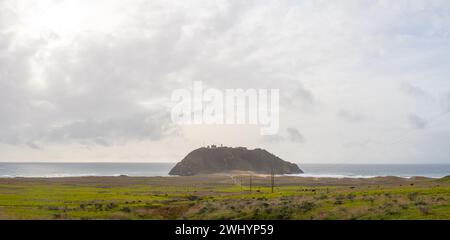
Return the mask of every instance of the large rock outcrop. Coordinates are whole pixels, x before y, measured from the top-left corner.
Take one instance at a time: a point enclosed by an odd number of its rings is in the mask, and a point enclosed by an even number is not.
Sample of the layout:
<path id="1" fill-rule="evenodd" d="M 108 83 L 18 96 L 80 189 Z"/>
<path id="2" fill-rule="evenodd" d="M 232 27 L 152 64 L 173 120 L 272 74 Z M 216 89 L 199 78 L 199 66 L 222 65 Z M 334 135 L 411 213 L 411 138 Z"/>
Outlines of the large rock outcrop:
<path id="1" fill-rule="evenodd" d="M 257 149 L 251 150 L 241 147 L 236 148 L 226 147 L 218 147 L 212 146 L 197 149 L 191 152 L 180 162 L 173 167 L 169 173 L 169 175 L 174 175 L 187 176 L 199 174 L 222 173 L 233 171 L 250 171 L 263 174 L 269 174 L 272 172 L 275 174 L 287 174 L 304 173 L 296 164 L 285 161 L 263 149 Z"/>

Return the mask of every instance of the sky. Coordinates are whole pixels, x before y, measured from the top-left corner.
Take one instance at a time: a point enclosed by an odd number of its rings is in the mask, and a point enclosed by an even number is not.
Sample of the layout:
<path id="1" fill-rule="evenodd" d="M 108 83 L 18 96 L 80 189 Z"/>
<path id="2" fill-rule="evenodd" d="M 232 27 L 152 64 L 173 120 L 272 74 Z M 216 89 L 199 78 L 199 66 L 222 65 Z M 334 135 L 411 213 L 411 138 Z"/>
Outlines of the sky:
<path id="1" fill-rule="evenodd" d="M 0 162 L 92 162 L 178 162 L 193 149 L 210 144 L 264 148 L 287 161 L 302 163 L 376 163 L 405 164 L 450 163 L 450 0 L 360 0 L 356 1 L 314 0 L 252 0 L 248 1 L 212 0 L 0 0 Z M 280 130 L 277 135 L 261 136 L 258 125 L 204 125 L 182 126 L 174 124 L 170 116 L 172 91 L 181 88 L 190 89 L 194 81 L 201 81 L 205 87 L 220 89 L 280 89 Z"/>

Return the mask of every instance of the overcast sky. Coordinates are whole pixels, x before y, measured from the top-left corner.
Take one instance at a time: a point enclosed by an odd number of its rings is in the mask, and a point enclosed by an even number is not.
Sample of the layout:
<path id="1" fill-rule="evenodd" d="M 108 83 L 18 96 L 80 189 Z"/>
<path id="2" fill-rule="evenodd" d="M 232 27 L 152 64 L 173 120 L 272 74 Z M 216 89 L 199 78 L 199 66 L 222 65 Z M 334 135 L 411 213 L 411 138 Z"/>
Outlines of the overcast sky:
<path id="1" fill-rule="evenodd" d="M 363 0 L 354 1 L 294 0 L 280 1 L 182 0 L 0 0 L 0 161 L 146 161 L 151 162 L 178 161 L 194 148 L 212 143 L 233 146 L 262 147 L 289 161 L 306 163 L 450 163 L 450 8 L 450 0 L 389 1 Z M 202 81 L 205 87 L 220 88 L 279 88 L 281 102 L 279 135 L 261 137 L 258 126 L 175 126 L 170 119 L 170 99 L 173 89 L 190 88 L 193 81 Z"/>

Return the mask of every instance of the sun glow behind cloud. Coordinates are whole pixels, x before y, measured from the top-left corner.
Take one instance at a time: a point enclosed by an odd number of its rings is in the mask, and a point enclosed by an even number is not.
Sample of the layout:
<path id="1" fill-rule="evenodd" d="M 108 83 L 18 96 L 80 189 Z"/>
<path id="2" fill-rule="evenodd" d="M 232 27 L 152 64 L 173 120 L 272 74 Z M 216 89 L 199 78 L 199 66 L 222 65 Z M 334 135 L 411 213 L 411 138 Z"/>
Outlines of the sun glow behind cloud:
<path id="1" fill-rule="evenodd" d="M 83 0 L 77 1 L 57 0 L 42 0 L 35 1 L 30 4 L 29 1 L 18 1 L 11 7 L 19 19 L 20 23 L 18 29 L 21 33 L 30 37 L 51 36 L 53 40 L 66 41 L 71 41 L 75 37 L 82 33 L 91 32 L 107 33 L 116 30 L 122 24 L 126 24 L 124 9 L 119 8 L 124 5 L 118 5 L 116 1 L 91 1 Z"/>
<path id="2" fill-rule="evenodd" d="M 42 0 L 36 1 L 18 0 L 20 1 L 7 2 L 6 6 L 14 16 L 17 21 L 12 25 L 7 26 L 6 32 L 11 32 L 19 36 L 15 40 L 14 45 L 28 45 L 30 41 L 38 42 L 42 42 L 33 57 L 29 62 L 32 75 L 29 81 L 29 87 L 37 91 L 47 90 L 48 84 L 45 74 L 47 67 L 52 64 L 52 55 L 56 49 L 61 49 L 65 47 L 76 47 L 78 40 L 91 34 L 102 35 L 107 35 L 111 33 L 116 32 L 123 26 L 127 24 L 127 12 L 125 6 L 117 1 L 111 0 L 90 1 L 86 0 L 73 1 L 69 0 Z"/>

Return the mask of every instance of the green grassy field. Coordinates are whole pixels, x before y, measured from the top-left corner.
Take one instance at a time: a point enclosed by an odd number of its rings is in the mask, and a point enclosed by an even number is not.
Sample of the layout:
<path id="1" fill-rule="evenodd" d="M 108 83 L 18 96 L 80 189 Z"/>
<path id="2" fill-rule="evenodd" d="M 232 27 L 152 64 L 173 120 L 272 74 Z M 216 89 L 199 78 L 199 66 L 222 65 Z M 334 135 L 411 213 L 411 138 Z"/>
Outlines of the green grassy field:
<path id="1" fill-rule="evenodd" d="M 276 177 L 276 186 L 272 194 L 267 177 L 253 177 L 251 192 L 246 176 L 217 176 L 132 178 L 128 177 L 98 177 L 47 179 L 0 179 L 0 219 L 450 219 L 450 178 L 435 180 L 422 178 L 412 179 L 387 178 L 369 179 L 322 179 L 283 177 Z"/>

